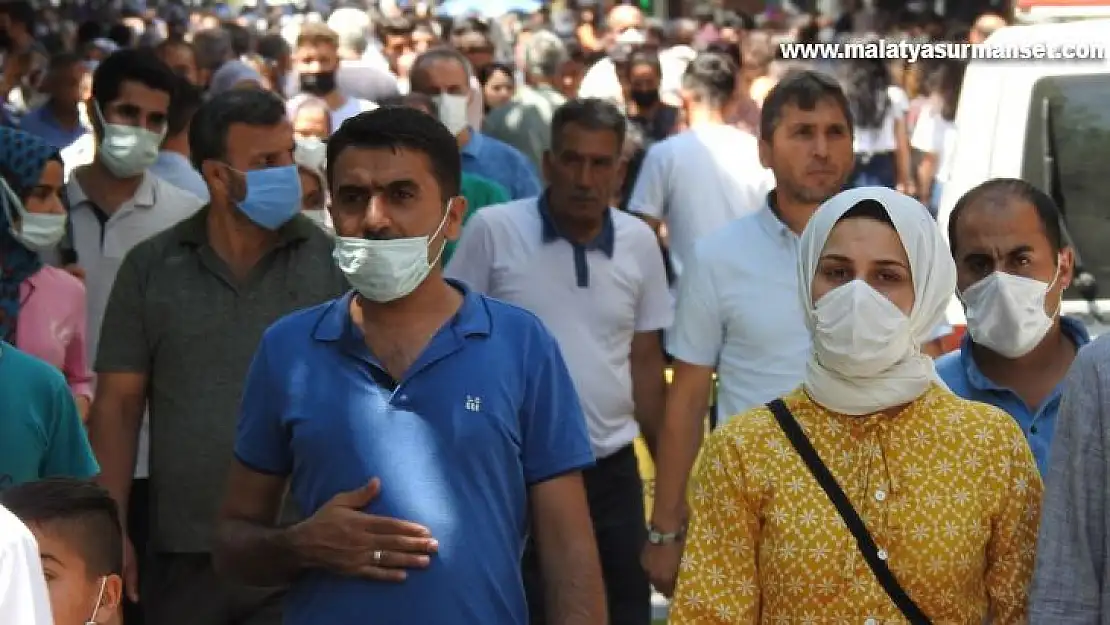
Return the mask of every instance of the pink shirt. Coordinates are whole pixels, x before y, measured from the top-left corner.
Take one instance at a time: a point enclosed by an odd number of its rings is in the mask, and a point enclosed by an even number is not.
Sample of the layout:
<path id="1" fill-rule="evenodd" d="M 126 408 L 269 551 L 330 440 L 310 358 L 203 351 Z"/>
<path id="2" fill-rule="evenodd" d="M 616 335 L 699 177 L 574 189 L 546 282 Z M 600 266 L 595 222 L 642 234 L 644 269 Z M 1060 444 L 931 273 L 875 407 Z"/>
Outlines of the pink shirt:
<path id="1" fill-rule="evenodd" d="M 89 364 L 86 345 L 86 294 L 84 284 L 77 278 L 61 269 L 46 265 L 20 285 L 21 308 L 19 314 L 15 340 L 18 348 L 60 369 L 65 375 L 74 395 L 91 398 L 93 374 Z"/>

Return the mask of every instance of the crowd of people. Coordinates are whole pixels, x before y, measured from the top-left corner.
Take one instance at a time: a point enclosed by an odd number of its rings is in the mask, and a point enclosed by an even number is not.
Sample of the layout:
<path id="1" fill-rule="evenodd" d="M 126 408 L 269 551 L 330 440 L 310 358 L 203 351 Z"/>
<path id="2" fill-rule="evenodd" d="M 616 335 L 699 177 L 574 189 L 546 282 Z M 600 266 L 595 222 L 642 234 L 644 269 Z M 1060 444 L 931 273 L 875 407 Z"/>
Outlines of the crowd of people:
<path id="1" fill-rule="evenodd" d="M 1104 449 L 1110 345 L 1059 311 L 1076 262 L 1052 198 L 1022 179 L 989 179 L 958 200 L 942 233 L 935 219 L 955 140 L 962 62 L 823 61 L 803 67 L 776 58 L 776 42 L 878 35 L 980 41 L 1006 22 L 989 14 L 963 32 L 930 15 L 903 19 L 854 8 L 836 20 L 708 12 L 658 25 L 630 5 L 456 21 L 389 8 L 339 7 L 327 15 L 129 12 L 106 19 L 0 3 L 3 115 L 0 140 L 0 622 L 23 625 L 344 624 L 650 625 L 653 591 L 671 598 L 670 623 L 1089 623 L 1104 619 L 1108 470 Z M 655 489 L 647 510 L 635 446 L 642 439 L 655 465 Z M 954 343 L 943 312 L 955 295 L 965 307 L 968 333 Z"/>

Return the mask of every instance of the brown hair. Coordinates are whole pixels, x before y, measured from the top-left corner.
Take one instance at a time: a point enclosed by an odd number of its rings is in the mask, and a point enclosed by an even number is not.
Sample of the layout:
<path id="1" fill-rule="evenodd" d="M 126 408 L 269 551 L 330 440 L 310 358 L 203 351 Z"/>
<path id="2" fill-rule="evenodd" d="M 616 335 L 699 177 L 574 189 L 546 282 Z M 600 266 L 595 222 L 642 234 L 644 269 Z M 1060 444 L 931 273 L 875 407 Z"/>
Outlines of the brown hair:
<path id="1" fill-rule="evenodd" d="M 302 26 L 295 43 L 295 47 L 299 48 L 303 46 L 330 45 L 338 48 L 340 41 L 338 34 L 332 29 L 325 24 L 315 23 L 307 23 Z"/>

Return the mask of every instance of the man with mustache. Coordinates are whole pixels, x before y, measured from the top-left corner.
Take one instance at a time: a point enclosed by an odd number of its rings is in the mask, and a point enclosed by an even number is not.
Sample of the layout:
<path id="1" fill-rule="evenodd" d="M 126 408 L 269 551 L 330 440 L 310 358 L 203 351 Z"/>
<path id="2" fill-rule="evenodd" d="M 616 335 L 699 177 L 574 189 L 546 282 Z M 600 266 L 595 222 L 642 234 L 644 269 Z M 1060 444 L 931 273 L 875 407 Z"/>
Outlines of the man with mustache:
<path id="1" fill-rule="evenodd" d="M 551 148 L 544 156 L 544 173 L 549 186 L 542 196 L 483 209 L 468 222 L 447 272 L 487 295 L 517 304 L 537 315 L 552 332 L 565 356 L 585 412 L 597 465 L 583 473 L 597 541 L 612 625 L 647 625 L 650 620 L 650 587 L 637 557 L 647 538 L 644 525 L 643 493 L 633 442 L 641 432 L 653 451 L 664 404 L 664 359 L 658 332 L 672 321 L 672 308 L 663 261 L 652 229 L 636 217 L 609 207 L 608 201 L 619 182 L 618 174 L 626 127 L 624 117 L 614 104 L 602 99 L 572 100 L 559 108 L 552 118 Z M 545 624 L 539 569 L 530 549 L 525 552 L 525 574 L 533 625 Z"/>

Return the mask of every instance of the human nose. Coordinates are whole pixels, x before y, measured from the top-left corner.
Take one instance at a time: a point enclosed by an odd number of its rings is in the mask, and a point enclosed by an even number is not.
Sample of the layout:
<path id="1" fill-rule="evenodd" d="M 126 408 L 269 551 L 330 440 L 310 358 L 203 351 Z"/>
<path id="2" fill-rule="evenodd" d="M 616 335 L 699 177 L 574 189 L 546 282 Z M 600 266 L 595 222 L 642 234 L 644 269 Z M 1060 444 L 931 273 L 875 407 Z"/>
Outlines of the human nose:
<path id="1" fill-rule="evenodd" d="M 370 232 L 377 232 L 387 229 L 391 223 L 385 203 L 380 194 L 374 194 L 370 199 L 365 212 L 365 229 Z"/>

